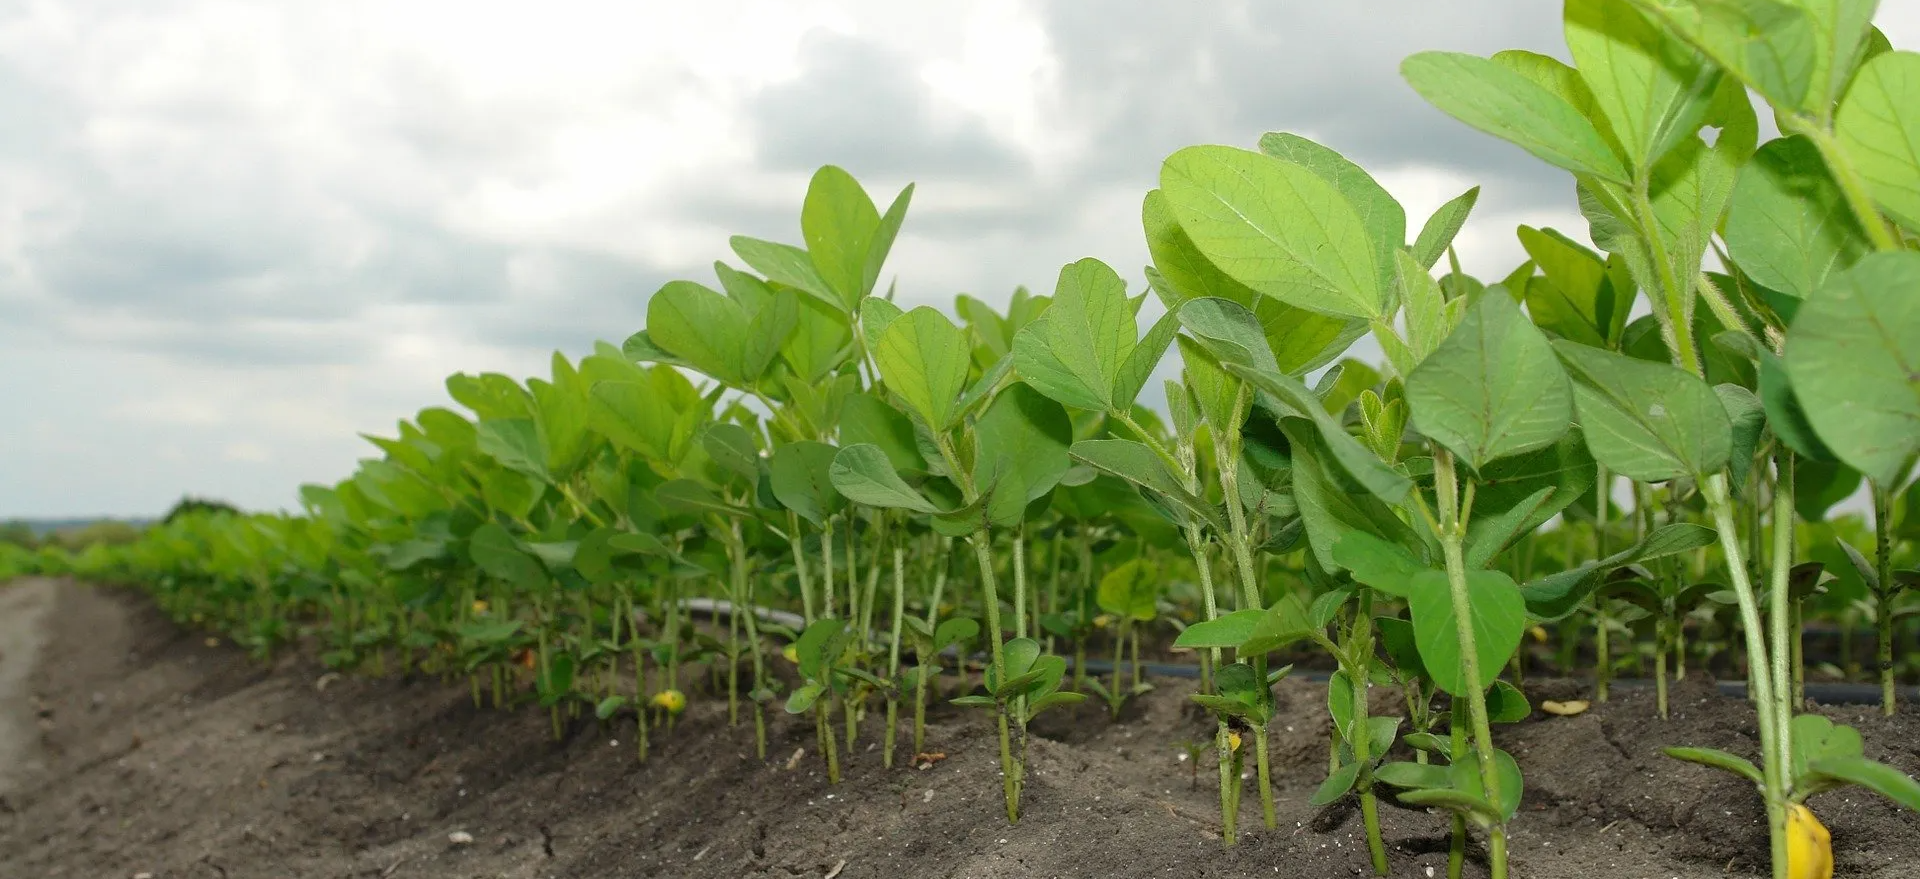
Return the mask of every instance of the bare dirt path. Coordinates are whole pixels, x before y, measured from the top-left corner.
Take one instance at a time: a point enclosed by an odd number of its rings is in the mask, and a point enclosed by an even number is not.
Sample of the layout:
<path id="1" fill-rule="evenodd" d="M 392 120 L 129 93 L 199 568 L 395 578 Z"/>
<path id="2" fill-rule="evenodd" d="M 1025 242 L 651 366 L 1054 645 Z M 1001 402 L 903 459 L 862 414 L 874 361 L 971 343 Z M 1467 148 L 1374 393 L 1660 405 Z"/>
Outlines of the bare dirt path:
<path id="1" fill-rule="evenodd" d="M 40 767 L 35 708 L 29 686 L 30 675 L 38 663 L 46 632 L 46 619 L 55 599 L 57 583 L 45 578 L 27 578 L 0 587 L 0 798 L 6 797 L 25 775 Z"/>

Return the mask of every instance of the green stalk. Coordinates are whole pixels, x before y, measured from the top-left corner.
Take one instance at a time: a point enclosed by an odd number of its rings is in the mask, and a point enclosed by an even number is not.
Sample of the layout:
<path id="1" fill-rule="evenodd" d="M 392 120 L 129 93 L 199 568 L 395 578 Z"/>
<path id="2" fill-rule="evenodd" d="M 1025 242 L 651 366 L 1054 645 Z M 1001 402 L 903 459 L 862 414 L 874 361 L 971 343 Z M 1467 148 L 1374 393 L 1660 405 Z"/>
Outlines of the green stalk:
<path id="1" fill-rule="evenodd" d="M 903 545 L 896 543 L 893 550 L 894 588 L 888 670 L 888 681 L 897 681 L 899 674 L 901 634 L 904 626 L 905 550 Z M 891 770 L 897 738 L 897 721 L 899 701 L 897 692 L 890 690 L 888 694 L 883 751 L 883 766 Z"/>
<path id="2" fill-rule="evenodd" d="M 1876 206 L 1867 185 L 1836 136 L 1824 125 L 1794 114 L 1783 114 L 1790 132 L 1804 135 L 1814 144 L 1860 225 L 1877 251 L 1892 252 L 1903 249 L 1898 235 L 1889 227 Z"/>
<path id="3" fill-rule="evenodd" d="M 1455 811 L 1451 816 L 1449 853 L 1447 875 L 1449 879 L 1461 879 L 1463 871 L 1467 838 L 1467 825 L 1464 815 Z M 1449 732 L 1452 754 L 1459 755 L 1464 753 L 1467 746 L 1465 729 L 1459 722 L 1456 704 L 1450 713 L 1449 722 Z"/>
<path id="4" fill-rule="evenodd" d="M 1664 612 L 1656 624 L 1655 656 L 1656 713 L 1659 719 L 1664 721 L 1669 719 L 1669 687 L 1667 675 L 1667 648 L 1669 637 L 1668 632 L 1669 628 L 1676 625 L 1670 617 L 1668 612 Z"/>
<path id="5" fill-rule="evenodd" d="M 1242 588 L 1243 608 L 1260 609 L 1263 605 L 1251 555 L 1249 530 L 1238 486 L 1239 430 L 1237 421 L 1232 427 L 1220 427 L 1214 434 L 1216 461 L 1231 532 L 1230 547 Z M 1259 778 L 1263 820 L 1268 828 L 1278 827 L 1270 780 L 1269 746 L 1263 726 L 1256 728 L 1256 765 Z M 1250 657 L 1257 678 L 1262 684 L 1261 704 L 1271 705 L 1271 691 L 1266 686 L 1266 657 L 1262 654 Z M 1251 388 L 1241 383 L 1234 408 L 1236 417 L 1247 409 L 1251 401 Z"/>
<path id="6" fill-rule="evenodd" d="M 761 641 L 757 629 L 757 617 L 751 580 L 748 576 L 747 550 L 740 521 L 736 518 L 732 523 L 733 562 L 732 573 L 737 604 L 733 616 L 744 618 L 748 647 L 751 661 L 753 694 L 764 692 L 766 687 L 765 664 L 761 649 Z M 763 700 L 756 696 L 751 698 L 754 720 L 757 759 L 766 760 L 767 739 Z"/>
<path id="7" fill-rule="evenodd" d="M 1893 600 L 1898 594 L 1892 570 L 1891 522 L 1892 494 L 1887 487 L 1875 481 L 1870 486 L 1874 511 L 1875 531 L 1875 559 L 1878 587 L 1875 592 L 1877 635 L 1877 655 L 1882 687 L 1882 714 L 1891 718 L 1896 712 L 1896 686 L 1893 657 Z"/>
<path id="8" fill-rule="evenodd" d="M 1783 721 L 1776 725 L 1780 739 L 1775 748 L 1780 755 L 1792 755 L 1791 722 L 1793 715 L 1791 657 L 1796 654 L 1800 635 L 1797 617 L 1798 608 L 1790 593 L 1790 574 L 1794 561 L 1795 510 L 1793 485 L 1795 462 L 1793 451 L 1778 443 L 1775 453 L 1776 471 L 1772 491 L 1770 516 L 1772 529 L 1769 618 L 1771 641 L 1769 653 L 1775 716 Z"/>
<path id="9" fill-rule="evenodd" d="M 982 531 L 969 538 L 973 546 L 983 588 L 988 625 L 993 676 L 996 683 L 1006 681 L 997 585 L 989 546 L 990 532 Z M 1018 819 L 1020 788 L 1019 769 L 1011 753 L 1007 710 L 1005 704 L 996 704 L 995 712 L 1004 792 L 1009 822 L 1016 823 Z"/>
<path id="10" fill-rule="evenodd" d="M 1026 557 L 1025 551 L 1026 539 L 1026 530 L 1024 521 L 1015 527 L 1012 541 L 1013 545 L 1012 571 L 1015 589 L 1013 604 L 1015 616 L 1015 637 L 1027 637 L 1027 610 Z"/>
<path id="11" fill-rule="evenodd" d="M 802 601 L 803 619 L 809 626 L 815 619 L 815 603 L 811 587 L 810 579 L 804 558 L 800 533 L 800 520 L 797 514 L 789 510 L 788 515 L 788 527 L 787 532 Z"/>
<path id="12" fill-rule="evenodd" d="M 936 631 L 940 604 L 949 569 L 947 559 L 951 552 L 952 538 L 943 535 L 939 539 L 936 568 L 926 619 L 929 632 Z M 928 678 L 926 670 L 938 657 L 919 657 L 921 673 L 916 676 L 913 745 L 916 754 L 924 752 L 924 724 Z M 957 663 L 964 673 L 965 654 L 957 656 Z"/>
<path id="13" fill-rule="evenodd" d="M 1475 639 L 1463 546 L 1470 510 L 1462 511 L 1453 455 L 1444 449 L 1435 448 L 1435 484 L 1440 514 L 1439 529 L 1456 623 L 1456 635 L 1461 652 L 1463 677 L 1469 684 L 1467 696 L 1472 740 L 1487 801 L 1496 804 L 1501 803 L 1500 782 L 1494 759 L 1485 695 L 1476 684 L 1481 678 Z M 1504 879 L 1507 875 L 1506 829 L 1503 822 L 1489 827 L 1489 865 L 1491 879 Z"/>
<path id="14" fill-rule="evenodd" d="M 1224 718 L 1217 718 L 1216 739 L 1216 751 L 1220 781 L 1220 793 L 1223 821 L 1223 840 L 1226 845 L 1235 845 L 1237 816 L 1231 808 L 1231 787 L 1237 787 L 1238 779 L 1232 774 L 1233 750 L 1230 745 L 1228 724 Z M 1188 524 L 1184 530 L 1200 581 L 1205 618 L 1210 621 L 1218 618 L 1219 612 L 1211 570 L 1211 566 L 1202 531 L 1197 524 Z M 1202 657 L 1202 692 L 1213 693 L 1211 673 L 1221 663 L 1222 653 L 1219 648 L 1211 648 Z"/>
<path id="15" fill-rule="evenodd" d="M 1597 665 L 1596 670 L 1596 702 L 1609 702 L 1611 673 L 1610 619 L 1606 613 L 1605 598 L 1597 592 L 1593 599 L 1595 607 Z M 1597 467 L 1596 515 L 1595 526 L 1596 558 L 1606 558 L 1609 550 L 1609 535 L 1607 529 L 1610 508 L 1612 475 L 1606 465 L 1600 463 Z"/>
<path id="16" fill-rule="evenodd" d="M 1371 615 L 1373 598 L 1371 589 L 1362 587 L 1357 590 L 1357 610 L 1350 631 L 1348 657 L 1354 665 L 1349 674 L 1353 704 L 1354 720 L 1349 742 L 1356 761 L 1362 768 L 1356 781 L 1369 850 L 1375 873 L 1384 877 L 1388 872 L 1388 863 L 1380 828 L 1376 798 L 1372 789 L 1372 776 L 1368 764 L 1372 756 L 1369 725 L 1368 684 L 1370 673 L 1370 660 L 1373 654 Z"/>
<path id="17" fill-rule="evenodd" d="M 1702 482 L 1702 493 L 1713 517 L 1731 581 L 1739 600 L 1743 631 L 1749 658 L 1749 686 L 1757 710 L 1763 757 L 1763 784 L 1769 821 L 1774 879 L 1787 879 L 1786 810 L 1785 754 L 1781 750 L 1788 718 L 1782 717 L 1772 693 L 1773 681 L 1757 599 L 1749 579 L 1724 473 L 1716 473 Z"/>

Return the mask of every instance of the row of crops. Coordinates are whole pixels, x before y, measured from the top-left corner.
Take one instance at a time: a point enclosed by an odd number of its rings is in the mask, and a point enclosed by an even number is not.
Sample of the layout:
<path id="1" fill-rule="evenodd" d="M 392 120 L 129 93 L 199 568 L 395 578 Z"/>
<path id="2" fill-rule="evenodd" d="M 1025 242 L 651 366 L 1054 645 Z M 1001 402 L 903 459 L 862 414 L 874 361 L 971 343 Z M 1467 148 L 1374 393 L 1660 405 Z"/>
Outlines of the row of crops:
<path id="1" fill-rule="evenodd" d="M 1358 797 L 1375 868 L 1386 873 L 1376 797 L 1429 807 L 1453 828 L 1455 874 L 1469 833 L 1483 834 L 1494 877 L 1506 875 L 1506 831 L 1520 804 L 1524 768 L 1498 747 L 1491 726 L 1528 716 L 1519 678 L 1540 637 L 1560 646 L 1558 670 L 1607 677 L 1628 665 L 1665 686 L 1693 663 L 1749 680 L 1759 758 L 1677 746 L 1670 754 L 1749 777 L 1769 808 L 1775 876 L 1831 875 L 1824 831 L 1803 802 L 1834 787 L 1859 784 L 1920 810 L 1920 783 L 1864 757 L 1859 734 L 1801 709 L 1806 676 L 1850 667 L 1881 684 L 1888 713 L 1913 640 L 1920 492 L 1911 485 L 1920 429 L 1920 55 L 1891 50 L 1860 0 L 1567 0 L 1566 35 L 1574 66 L 1530 52 L 1417 54 L 1402 65 L 1408 83 L 1439 109 L 1570 173 L 1595 251 L 1552 229 L 1518 229 L 1529 260 L 1492 284 L 1464 275 L 1452 245 L 1478 190 L 1454 198 L 1417 226 L 1363 168 L 1303 136 L 1269 133 L 1254 150 L 1196 145 L 1168 156 L 1141 212 L 1151 259 L 1142 289 L 1098 259 L 1067 263 L 1048 297 L 1017 293 L 1003 310 L 971 297 L 905 311 L 879 282 L 913 194 L 902 190 L 883 211 L 846 171 L 823 167 L 805 192 L 798 246 L 737 236 L 712 282 L 672 281 L 650 297 L 646 329 L 524 382 L 494 373 L 449 378 L 454 407 L 423 409 L 341 483 L 302 488 L 303 515 L 186 515 L 132 545 L 62 561 L 85 575 L 141 581 L 174 617 L 221 629 L 262 655 L 311 637 L 332 665 L 371 673 L 432 672 L 465 682 L 477 704 L 546 710 L 557 736 L 575 716 L 635 726 L 640 760 L 694 694 L 719 700 L 765 758 L 770 712 L 811 723 L 830 779 L 856 741 L 920 750 L 934 682 L 980 657 L 962 704 L 994 729 L 1008 821 L 1019 819 L 1029 726 L 1042 711 L 1096 697 L 1115 712 L 1144 690 L 1140 655 L 1173 647 L 1200 666 L 1199 705 L 1214 716 L 1223 839 L 1233 845 L 1245 790 L 1274 825 L 1266 731 L 1287 659 L 1332 670 L 1330 773 L 1315 802 Z M 1829 667 L 1804 655 L 1800 633 L 1820 623 L 1863 632 Z M 1396 687 L 1405 712 L 1370 717 L 1369 686 Z M 1764 142 L 1750 93 L 1769 105 L 1784 136 Z M 1385 362 L 1342 359 L 1369 334 Z M 1113 660 L 1112 674 L 1088 674 L 1087 655 Z"/>

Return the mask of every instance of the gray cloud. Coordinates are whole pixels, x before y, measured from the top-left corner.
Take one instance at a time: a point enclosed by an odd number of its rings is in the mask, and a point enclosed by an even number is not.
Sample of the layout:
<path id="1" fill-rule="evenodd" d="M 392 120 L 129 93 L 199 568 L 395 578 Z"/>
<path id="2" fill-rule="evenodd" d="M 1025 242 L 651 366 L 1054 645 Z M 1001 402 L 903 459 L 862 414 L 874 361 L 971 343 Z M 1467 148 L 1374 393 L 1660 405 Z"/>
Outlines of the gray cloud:
<path id="1" fill-rule="evenodd" d="M 821 163 L 846 166 L 881 203 L 915 180 L 915 202 L 882 284 L 898 275 L 903 300 L 947 306 L 960 290 L 1000 303 L 1017 283 L 1048 293 L 1062 264 L 1090 254 L 1107 260 L 1138 288 L 1145 256 L 1137 210 L 1165 155 L 1194 142 L 1251 146 L 1268 129 L 1309 135 L 1383 176 L 1397 172 L 1485 183 L 1475 228 L 1480 266 L 1511 257 L 1514 217 L 1578 219 L 1565 173 L 1429 108 L 1398 76 L 1400 59 L 1424 48 L 1488 53 L 1511 46 L 1564 55 L 1557 3 L 1540 0 L 1414 0 L 1319 3 L 1054 2 L 1038 7 L 1049 60 L 1031 80 L 1008 79 L 1005 106 L 1036 108 L 1030 122 L 1013 125 L 960 105 L 926 78 L 927 64 L 991 58 L 968 12 L 925 13 L 865 0 L 805 22 L 794 12 L 770 35 L 715 11 L 706 28 L 690 13 L 672 39 L 701 51 L 672 53 L 595 40 L 573 66 L 584 10 L 553 11 L 544 18 L 455 32 L 385 18 L 387 7 L 333 13 L 261 0 L 242 18 L 192 0 L 144 6 L 48 0 L 0 10 L 0 99 L 9 123 L 0 146 L 0 393 L 16 416 L 1 422 L 0 513 L 157 512 L 184 491 L 212 491 L 256 507 L 285 505 L 299 481 L 337 478 L 370 450 L 352 436 L 445 401 L 439 379 L 454 370 L 541 374 L 550 349 L 580 357 L 597 338 L 617 342 L 643 324 L 647 297 L 669 278 L 708 283 L 732 233 L 797 243 L 806 176 Z M 1920 5 L 1884 3 L 1880 18 L 1898 46 L 1920 40 Z"/>
<path id="2" fill-rule="evenodd" d="M 933 172 L 948 178 L 992 179 L 997 185 L 1016 185 L 1030 170 L 1026 158 L 991 132 L 982 119 L 965 116 L 942 120 L 930 112 L 932 97 L 916 76 L 916 59 L 877 41 L 815 29 L 802 38 L 799 77 L 767 88 L 750 100 L 747 112 L 755 133 L 755 152 L 767 168 L 810 171 L 823 164 L 838 164 L 865 175 L 911 175 Z"/>

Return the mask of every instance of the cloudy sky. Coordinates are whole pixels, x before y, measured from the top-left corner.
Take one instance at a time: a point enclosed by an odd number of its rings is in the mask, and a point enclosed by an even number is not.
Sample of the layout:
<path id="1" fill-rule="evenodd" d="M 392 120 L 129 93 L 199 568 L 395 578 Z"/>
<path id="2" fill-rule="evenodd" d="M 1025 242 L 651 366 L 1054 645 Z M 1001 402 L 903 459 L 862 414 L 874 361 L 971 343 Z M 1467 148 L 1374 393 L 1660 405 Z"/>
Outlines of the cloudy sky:
<path id="1" fill-rule="evenodd" d="M 1516 46 L 1564 56 L 1556 4 L 1545 0 L 1371 0 L 1349 3 L 1216 2 L 900 3 L 829 0 L 747 3 L 172 0 L 0 0 L 0 515 L 155 515 L 186 492 L 265 509 L 290 506 L 299 482 L 336 480 L 374 450 L 357 433 L 391 434 L 395 420 L 446 400 L 441 380 L 455 370 L 541 374 L 552 349 L 580 355 L 598 338 L 617 342 L 642 325 L 648 294 L 674 277 L 707 281 L 733 233 L 797 242 L 799 205 L 811 170 L 828 162 L 848 168 L 882 201 L 916 181 L 914 205 L 889 267 L 905 300 L 946 304 L 957 291 L 1001 302 L 1017 283 L 1047 289 L 1062 263 L 1096 255 L 1140 283 L 1139 203 L 1167 153 L 1195 142 L 1252 145 L 1264 130 L 1290 130 L 1326 143 L 1366 166 L 1406 205 L 1412 222 L 1476 182 L 1486 189 L 1461 246 L 1470 271 L 1500 275 L 1522 258 L 1511 231 L 1519 222 L 1579 230 L 1566 177 L 1427 108 L 1396 75 L 1400 58 L 1429 47 L 1485 53 Z M 1920 4 L 1897 3 L 1880 16 L 1896 46 L 1920 43 Z"/>

